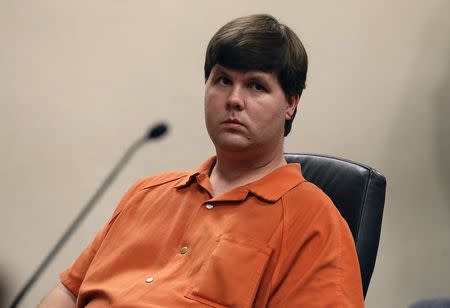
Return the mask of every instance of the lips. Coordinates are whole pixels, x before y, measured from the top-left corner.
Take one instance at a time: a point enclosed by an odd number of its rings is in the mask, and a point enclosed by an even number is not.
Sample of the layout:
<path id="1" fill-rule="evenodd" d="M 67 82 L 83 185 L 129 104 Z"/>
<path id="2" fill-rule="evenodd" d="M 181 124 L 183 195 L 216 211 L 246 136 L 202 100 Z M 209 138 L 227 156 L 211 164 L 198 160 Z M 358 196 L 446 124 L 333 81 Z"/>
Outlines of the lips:
<path id="1" fill-rule="evenodd" d="M 228 120 L 224 121 L 224 123 L 233 123 L 243 125 L 239 120 L 235 119 L 226 119 Z"/>
<path id="2" fill-rule="evenodd" d="M 222 122 L 222 124 L 229 128 L 238 128 L 245 127 L 245 125 L 237 119 L 231 118 Z"/>

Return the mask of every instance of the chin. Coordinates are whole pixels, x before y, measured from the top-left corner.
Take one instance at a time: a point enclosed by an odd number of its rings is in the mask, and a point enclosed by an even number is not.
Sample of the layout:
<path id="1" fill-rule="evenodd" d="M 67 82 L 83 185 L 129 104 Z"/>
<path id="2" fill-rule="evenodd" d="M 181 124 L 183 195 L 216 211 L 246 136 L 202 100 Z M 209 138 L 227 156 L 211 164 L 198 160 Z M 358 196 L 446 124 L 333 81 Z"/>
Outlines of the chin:
<path id="1" fill-rule="evenodd" d="M 220 138 L 217 140 L 213 140 L 213 142 L 217 150 L 227 151 L 242 152 L 248 150 L 251 146 L 251 144 L 247 138 L 242 136 L 235 136 L 237 137 L 229 138 Z"/>

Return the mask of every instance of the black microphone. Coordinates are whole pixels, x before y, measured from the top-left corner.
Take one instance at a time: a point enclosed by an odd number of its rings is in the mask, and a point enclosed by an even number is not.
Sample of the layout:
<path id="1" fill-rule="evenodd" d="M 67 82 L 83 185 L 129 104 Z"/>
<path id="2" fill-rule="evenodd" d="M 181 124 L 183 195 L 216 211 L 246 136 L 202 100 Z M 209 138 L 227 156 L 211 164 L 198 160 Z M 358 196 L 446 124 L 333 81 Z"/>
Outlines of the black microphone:
<path id="1" fill-rule="evenodd" d="M 150 128 L 147 134 L 147 139 L 155 139 L 159 138 L 165 134 L 167 132 L 168 128 L 167 124 L 163 123 L 159 123 Z"/>
<path id="2" fill-rule="evenodd" d="M 32 286 L 38 279 L 43 272 L 78 227 L 95 205 L 99 199 L 115 179 L 118 174 L 133 155 L 142 145 L 151 140 L 159 139 L 167 133 L 168 129 L 168 125 L 161 122 L 151 127 L 145 135 L 134 142 L 127 150 L 109 174 L 104 180 L 100 186 L 80 212 L 66 230 L 58 241 L 20 291 L 16 296 L 10 307 L 11 308 L 16 308 L 22 299 Z"/>

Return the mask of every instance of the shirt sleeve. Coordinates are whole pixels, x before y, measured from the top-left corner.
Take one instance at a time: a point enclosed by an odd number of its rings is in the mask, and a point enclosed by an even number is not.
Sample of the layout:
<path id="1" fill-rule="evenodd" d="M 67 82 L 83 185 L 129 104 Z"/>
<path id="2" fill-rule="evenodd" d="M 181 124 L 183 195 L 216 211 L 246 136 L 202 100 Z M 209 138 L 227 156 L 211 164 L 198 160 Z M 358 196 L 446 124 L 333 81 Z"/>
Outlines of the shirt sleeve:
<path id="1" fill-rule="evenodd" d="M 60 280 L 62 284 L 76 296 L 78 296 L 79 290 L 82 283 L 91 263 L 109 230 L 111 226 L 131 199 L 139 189 L 142 186 L 143 180 L 135 183 L 122 198 L 111 217 L 100 231 L 96 235 L 94 239 L 83 251 L 73 264 L 73 265 L 60 274 Z"/>
<path id="2" fill-rule="evenodd" d="M 353 238 L 347 224 L 329 198 L 322 195 L 318 200 L 311 200 L 309 208 L 320 209 L 305 213 L 300 213 L 295 215 L 287 213 L 284 238 L 280 255 L 279 268 L 275 291 L 270 298 L 268 307 L 364 307 L 363 293 L 360 270 Z"/>

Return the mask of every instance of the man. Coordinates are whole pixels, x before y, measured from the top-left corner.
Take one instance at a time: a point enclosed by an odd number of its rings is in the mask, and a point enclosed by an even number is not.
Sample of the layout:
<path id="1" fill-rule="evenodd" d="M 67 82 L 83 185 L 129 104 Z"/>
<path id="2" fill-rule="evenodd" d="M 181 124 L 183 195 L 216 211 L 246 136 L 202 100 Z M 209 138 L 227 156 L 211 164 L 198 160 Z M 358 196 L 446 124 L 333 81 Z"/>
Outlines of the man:
<path id="1" fill-rule="evenodd" d="M 327 307 L 363 307 L 362 286 L 354 243 L 348 227 L 328 197 L 316 187 L 303 178 L 298 165 L 286 163 L 283 153 L 284 137 L 289 133 L 306 79 L 307 55 L 298 37 L 287 27 L 269 15 L 253 15 L 232 20 L 216 33 L 208 45 L 205 63 L 205 111 L 206 127 L 216 150 L 216 156 L 208 160 L 193 172 L 176 172 L 161 174 L 139 181 L 124 196 L 110 220 L 72 266 L 61 274 L 61 284 L 52 291 L 42 303 L 42 307 Z"/>

